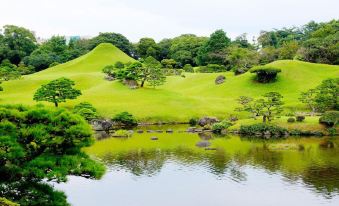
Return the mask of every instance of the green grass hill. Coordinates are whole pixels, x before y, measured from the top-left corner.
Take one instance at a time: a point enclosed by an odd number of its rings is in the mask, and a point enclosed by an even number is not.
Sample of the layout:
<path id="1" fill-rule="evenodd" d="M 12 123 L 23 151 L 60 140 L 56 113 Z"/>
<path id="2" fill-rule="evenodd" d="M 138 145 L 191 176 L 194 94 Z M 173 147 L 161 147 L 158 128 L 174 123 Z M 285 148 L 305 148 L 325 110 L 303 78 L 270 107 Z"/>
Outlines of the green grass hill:
<path id="1" fill-rule="evenodd" d="M 0 104 L 25 104 L 32 105 L 37 103 L 33 99 L 34 92 L 43 84 L 60 77 L 66 77 L 76 81 L 76 87 L 82 91 L 83 95 L 76 100 L 69 101 L 60 105 L 70 107 L 82 101 L 87 101 L 93 104 L 98 110 L 100 114 L 106 117 L 111 117 L 118 112 L 127 111 L 136 116 L 141 121 L 186 121 L 192 117 L 200 117 L 206 115 L 221 117 L 230 114 L 235 114 L 234 109 L 237 105 L 235 100 L 241 95 L 256 97 L 270 91 L 280 92 L 284 97 L 286 112 L 305 109 L 298 99 L 301 92 L 319 85 L 323 79 L 339 76 L 339 66 L 335 66 L 320 64 L 315 64 L 298 61 L 284 60 L 271 63 L 271 65 L 279 68 L 283 71 L 279 74 L 276 82 L 268 84 L 260 84 L 253 81 L 255 74 L 247 73 L 236 77 L 230 72 L 224 73 L 226 80 L 224 84 L 215 85 L 214 80 L 220 74 L 186 73 L 186 78 L 177 76 L 169 77 L 164 85 L 155 89 L 148 87 L 135 90 L 131 90 L 117 81 L 111 82 L 104 79 L 104 75 L 101 71 L 103 67 L 109 64 L 113 64 L 117 61 L 128 62 L 134 60 L 111 44 L 101 44 L 89 53 L 72 61 L 56 66 L 34 74 L 25 76 L 18 80 L 3 82 L 4 91 L 0 93 Z M 47 102 L 43 104 L 54 106 Z M 246 118 L 246 113 L 241 115 Z"/>

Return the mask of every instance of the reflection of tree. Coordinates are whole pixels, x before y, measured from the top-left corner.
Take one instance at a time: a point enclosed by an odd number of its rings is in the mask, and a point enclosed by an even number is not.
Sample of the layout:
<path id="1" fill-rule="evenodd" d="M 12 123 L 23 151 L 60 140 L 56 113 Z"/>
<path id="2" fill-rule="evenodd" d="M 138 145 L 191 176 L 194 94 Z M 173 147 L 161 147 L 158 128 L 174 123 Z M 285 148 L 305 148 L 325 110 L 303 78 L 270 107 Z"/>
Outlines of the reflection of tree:
<path id="1" fill-rule="evenodd" d="M 163 165 L 165 161 L 166 157 L 164 153 L 159 150 L 152 150 L 148 151 L 144 150 L 132 150 L 134 151 L 129 151 L 125 153 L 122 153 L 116 154 L 112 157 L 113 156 L 106 156 L 102 159 L 109 165 L 114 166 L 119 166 L 130 171 L 133 174 L 137 176 L 146 175 L 151 176 L 159 172 Z"/>
<path id="2" fill-rule="evenodd" d="M 280 169 L 283 158 L 282 153 L 280 152 L 271 151 L 268 149 L 266 144 L 264 143 L 262 147 L 256 147 L 249 151 L 248 155 L 248 159 L 252 160 L 254 165 L 257 165 L 271 172 L 274 172 Z"/>
<path id="3" fill-rule="evenodd" d="M 39 182 L 23 181 L 17 182 L 0 182 L 0 197 L 5 197 L 9 199 L 14 200 L 22 206 L 39 206 L 46 205 L 65 206 L 69 205 L 67 202 L 65 194 L 63 192 L 57 191 L 51 186 L 47 184 Z"/>
<path id="4" fill-rule="evenodd" d="M 310 167 L 303 173 L 301 177 L 304 182 L 309 185 L 311 185 L 319 192 L 320 192 L 326 196 L 326 197 L 330 198 L 332 197 L 334 193 L 339 193 L 339 168 L 332 167 L 320 168 L 314 167 Z"/>

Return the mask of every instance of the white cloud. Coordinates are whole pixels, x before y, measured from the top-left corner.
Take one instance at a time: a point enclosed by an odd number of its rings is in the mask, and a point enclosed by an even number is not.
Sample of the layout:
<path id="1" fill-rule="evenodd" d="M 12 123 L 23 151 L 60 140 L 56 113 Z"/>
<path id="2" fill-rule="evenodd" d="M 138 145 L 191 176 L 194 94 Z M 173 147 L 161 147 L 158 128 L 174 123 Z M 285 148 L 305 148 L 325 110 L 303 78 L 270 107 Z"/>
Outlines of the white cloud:
<path id="1" fill-rule="evenodd" d="M 36 31 L 38 36 L 49 37 L 56 34 L 65 35 L 87 35 L 94 36 L 101 32 L 120 32 L 135 42 L 141 37 L 148 36 L 159 40 L 166 37 L 172 37 L 184 33 L 194 33 L 200 35 L 208 35 L 216 29 L 223 29 L 232 37 L 246 32 L 251 36 L 257 34 L 262 30 L 304 24 L 311 20 L 320 21 L 326 21 L 339 18 L 338 14 L 339 1 L 335 0 L 264 0 L 174 0 L 168 1 L 150 0 L 31 0 L 2 0 L 0 9 L 0 26 L 7 24 L 13 24 L 23 26 Z"/>

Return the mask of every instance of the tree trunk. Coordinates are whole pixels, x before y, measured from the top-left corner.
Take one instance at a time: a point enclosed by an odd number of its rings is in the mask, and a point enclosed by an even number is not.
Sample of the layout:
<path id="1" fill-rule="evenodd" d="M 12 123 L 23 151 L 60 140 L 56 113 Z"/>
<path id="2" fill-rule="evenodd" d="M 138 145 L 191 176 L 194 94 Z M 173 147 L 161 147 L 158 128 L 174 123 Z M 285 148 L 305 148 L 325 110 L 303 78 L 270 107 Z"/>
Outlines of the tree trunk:
<path id="1" fill-rule="evenodd" d="M 267 116 L 263 115 L 263 122 L 266 123 L 266 117 Z"/>
<path id="2" fill-rule="evenodd" d="M 141 83 L 140 87 L 143 87 L 144 85 L 144 81 L 145 83 L 144 79 Z"/>
<path id="3" fill-rule="evenodd" d="M 56 108 L 57 106 L 58 108 L 58 102 L 55 101 L 54 103 Z"/>

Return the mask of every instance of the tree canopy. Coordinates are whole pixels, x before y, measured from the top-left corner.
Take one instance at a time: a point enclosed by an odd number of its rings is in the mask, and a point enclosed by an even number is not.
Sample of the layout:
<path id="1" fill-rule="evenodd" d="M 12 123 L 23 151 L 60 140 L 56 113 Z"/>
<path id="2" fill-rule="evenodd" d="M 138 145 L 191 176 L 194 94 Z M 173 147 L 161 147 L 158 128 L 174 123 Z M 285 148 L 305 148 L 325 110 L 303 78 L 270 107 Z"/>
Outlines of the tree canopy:
<path id="1" fill-rule="evenodd" d="M 59 78 L 41 86 L 36 92 L 34 95 L 33 99 L 36 101 L 44 101 L 51 102 L 55 104 L 55 108 L 56 106 L 57 108 L 59 103 L 64 102 L 68 99 L 75 99 L 79 96 L 81 95 L 81 91 L 72 87 L 76 84 L 72 80 L 65 78 Z"/>

